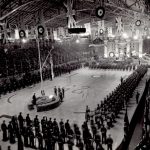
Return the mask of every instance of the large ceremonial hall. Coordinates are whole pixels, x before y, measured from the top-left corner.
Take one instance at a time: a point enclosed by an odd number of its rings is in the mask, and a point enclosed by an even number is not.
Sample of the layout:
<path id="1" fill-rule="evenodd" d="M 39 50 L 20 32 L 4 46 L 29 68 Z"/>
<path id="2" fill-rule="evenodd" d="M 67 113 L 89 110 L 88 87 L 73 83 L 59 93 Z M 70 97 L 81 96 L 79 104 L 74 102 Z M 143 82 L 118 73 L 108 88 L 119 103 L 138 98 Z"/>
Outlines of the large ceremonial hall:
<path id="1" fill-rule="evenodd" d="M 0 0 L 0 150 L 106 150 L 150 150 L 150 65 L 150 0 Z"/>

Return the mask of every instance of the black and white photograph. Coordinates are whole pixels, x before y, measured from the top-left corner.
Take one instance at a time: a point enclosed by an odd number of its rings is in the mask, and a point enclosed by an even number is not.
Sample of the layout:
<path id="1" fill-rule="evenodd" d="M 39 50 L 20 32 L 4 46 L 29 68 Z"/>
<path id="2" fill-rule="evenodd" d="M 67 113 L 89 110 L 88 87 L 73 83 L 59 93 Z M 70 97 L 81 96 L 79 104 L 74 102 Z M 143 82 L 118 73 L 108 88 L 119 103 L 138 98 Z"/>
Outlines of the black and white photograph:
<path id="1" fill-rule="evenodd" d="M 150 150 L 150 0 L 0 0 L 0 150 L 103 150 Z"/>

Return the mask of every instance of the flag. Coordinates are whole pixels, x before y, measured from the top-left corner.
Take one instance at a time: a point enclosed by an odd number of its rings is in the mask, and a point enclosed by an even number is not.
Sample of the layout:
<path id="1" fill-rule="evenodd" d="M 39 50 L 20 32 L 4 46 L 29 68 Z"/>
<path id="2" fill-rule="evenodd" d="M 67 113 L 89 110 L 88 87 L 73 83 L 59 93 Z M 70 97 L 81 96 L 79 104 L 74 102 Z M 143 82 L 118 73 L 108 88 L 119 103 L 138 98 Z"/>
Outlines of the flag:
<path id="1" fill-rule="evenodd" d="M 117 34 L 120 35 L 123 33 L 124 29 L 122 19 L 122 17 L 120 16 L 116 18 L 116 24 L 117 30 Z"/>

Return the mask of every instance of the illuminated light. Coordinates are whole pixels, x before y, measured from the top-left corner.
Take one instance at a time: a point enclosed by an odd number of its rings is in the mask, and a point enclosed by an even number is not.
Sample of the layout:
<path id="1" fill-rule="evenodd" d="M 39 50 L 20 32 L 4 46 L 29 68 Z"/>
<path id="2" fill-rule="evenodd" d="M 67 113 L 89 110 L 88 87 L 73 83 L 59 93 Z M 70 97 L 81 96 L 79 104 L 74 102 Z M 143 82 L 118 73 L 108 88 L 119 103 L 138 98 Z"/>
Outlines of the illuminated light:
<path id="1" fill-rule="evenodd" d="M 130 54 L 125 55 L 128 57 L 130 57 Z"/>
<path id="2" fill-rule="evenodd" d="M 26 39 L 22 39 L 22 43 L 27 43 L 27 40 Z"/>
<path id="3" fill-rule="evenodd" d="M 50 95 L 49 97 L 51 100 L 54 96 L 55 95 Z"/>
<path id="4" fill-rule="evenodd" d="M 126 39 L 130 37 L 126 34 L 128 33 L 124 33 L 123 32 L 122 37 Z"/>
<path id="5" fill-rule="evenodd" d="M 117 53 L 114 55 L 117 57 L 119 57 L 119 54 Z"/>
<path id="6" fill-rule="evenodd" d="M 143 55 L 141 54 L 139 54 L 139 58 L 142 58 Z"/>
<path id="7" fill-rule="evenodd" d="M 138 38 L 138 36 L 136 35 L 132 38 L 135 40 L 139 39 Z"/>
<path id="8" fill-rule="evenodd" d="M 77 38 L 76 43 L 80 43 L 79 38 L 78 40 Z"/>
<path id="9" fill-rule="evenodd" d="M 150 39 L 150 36 L 147 36 L 147 39 Z"/>
<path id="10" fill-rule="evenodd" d="M 17 29 L 15 29 L 15 39 L 19 39 L 19 30 Z"/>
<path id="11" fill-rule="evenodd" d="M 114 38 L 116 36 L 112 34 L 111 37 Z"/>

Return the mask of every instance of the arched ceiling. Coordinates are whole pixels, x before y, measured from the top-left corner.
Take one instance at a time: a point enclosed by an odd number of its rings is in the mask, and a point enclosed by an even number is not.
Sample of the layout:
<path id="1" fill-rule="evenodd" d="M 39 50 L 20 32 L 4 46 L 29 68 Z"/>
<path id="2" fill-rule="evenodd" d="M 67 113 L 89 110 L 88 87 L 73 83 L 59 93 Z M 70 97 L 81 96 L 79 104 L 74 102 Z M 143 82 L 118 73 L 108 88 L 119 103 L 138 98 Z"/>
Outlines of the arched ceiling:
<path id="1" fill-rule="evenodd" d="M 47 26 L 52 27 L 67 26 L 66 9 L 64 5 L 63 6 L 63 1 L 67 1 L 65 0 L 1 0 L 0 3 L 0 21 L 1 21 L 7 18 L 7 20 L 10 24 L 11 26 L 15 28 L 19 21 L 23 21 L 24 25 L 33 26 L 35 25 L 35 19 L 38 11 L 42 9 L 44 14 L 44 18 L 46 25 Z M 138 12 L 144 16 L 142 17 L 147 17 L 149 18 L 148 14 L 150 9 L 149 0 L 74 0 L 74 7 L 76 11 L 76 19 L 77 23 L 81 23 L 90 22 L 94 17 L 96 21 L 98 19 L 95 14 L 95 11 L 96 7 L 100 5 L 101 1 L 104 1 L 104 5 L 106 12 L 104 19 L 106 23 L 113 24 L 115 21 L 116 16 L 122 16 L 124 20 L 124 23 L 128 24 L 128 23 L 132 21 L 134 17 L 134 12 Z M 144 11 L 142 13 L 142 6 L 144 7 Z"/>

